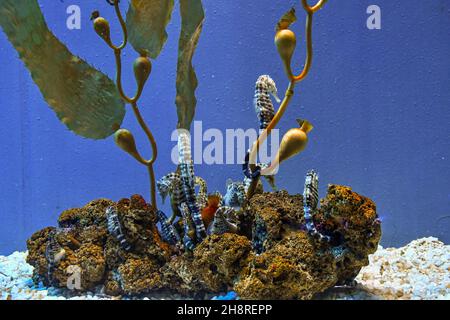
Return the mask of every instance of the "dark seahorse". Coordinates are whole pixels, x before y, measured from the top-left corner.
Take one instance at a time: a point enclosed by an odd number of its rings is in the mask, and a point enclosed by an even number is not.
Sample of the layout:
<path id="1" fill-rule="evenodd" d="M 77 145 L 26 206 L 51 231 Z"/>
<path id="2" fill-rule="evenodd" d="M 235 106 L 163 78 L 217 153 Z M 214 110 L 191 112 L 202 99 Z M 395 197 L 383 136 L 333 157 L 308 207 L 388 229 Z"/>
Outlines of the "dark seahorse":
<path id="1" fill-rule="evenodd" d="M 106 209 L 107 225 L 108 232 L 119 242 L 120 247 L 126 251 L 130 251 L 131 250 L 131 246 L 127 240 L 122 229 L 122 225 L 119 218 L 117 210 L 115 207 L 111 206 Z"/>
<path id="2" fill-rule="evenodd" d="M 180 236 L 173 225 L 169 222 L 167 216 L 161 210 L 157 210 L 157 219 L 160 224 L 161 228 L 161 235 L 164 241 L 170 244 L 175 246 L 179 244 L 181 241 Z"/>
<path id="3" fill-rule="evenodd" d="M 330 242 L 331 240 L 330 236 L 324 235 L 318 231 L 314 223 L 313 216 L 313 211 L 317 209 L 319 199 L 318 190 L 318 175 L 313 169 L 307 173 L 305 180 L 304 190 L 303 197 L 303 202 L 305 225 L 306 229 L 309 235 L 323 242 Z"/>
<path id="4" fill-rule="evenodd" d="M 178 138 L 179 164 L 179 168 L 180 168 L 183 191 L 185 195 L 186 203 L 190 212 L 192 220 L 194 223 L 196 231 L 196 239 L 199 244 L 207 236 L 205 227 L 201 216 L 201 212 L 198 206 L 195 192 L 193 162 L 191 156 L 190 133 L 184 130 L 180 130 Z"/>
<path id="5" fill-rule="evenodd" d="M 250 155 L 250 151 L 247 151 L 244 161 L 242 165 L 242 170 L 244 175 L 244 179 L 243 183 L 245 188 L 245 192 L 246 194 L 250 185 L 253 180 L 259 178 L 261 175 L 261 170 L 269 167 L 271 165 L 267 164 L 257 163 L 255 169 L 252 171 L 250 168 L 249 161 Z M 272 188 L 272 190 L 277 190 L 275 179 L 275 175 L 265 175 L 263 176 Z M 263 193 L 262 185 L 259 181 L 259 187 L 262 191 L 256 193 Z"/>

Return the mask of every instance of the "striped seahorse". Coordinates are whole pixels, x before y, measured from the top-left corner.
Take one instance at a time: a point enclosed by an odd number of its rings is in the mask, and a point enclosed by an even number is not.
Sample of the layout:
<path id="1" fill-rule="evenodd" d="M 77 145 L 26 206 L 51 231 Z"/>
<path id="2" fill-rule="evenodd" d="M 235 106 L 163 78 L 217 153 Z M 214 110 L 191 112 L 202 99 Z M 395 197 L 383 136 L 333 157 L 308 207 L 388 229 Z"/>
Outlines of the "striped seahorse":
<path id="1" fill-rule="evenodd" d="M 189 208 L 185 202 L 182 202 L 180 206 L 180 210 L 182 215 L 184 228 L 183 243 L 184 247 L 189 251 L 193 251 L 195 247 L 194 239 L 193 239 L 195 235 L 195 230 L 193 230 L 191 221 L 190 216 Z"/>
<path id="2" fill-rule="evenodd" d="M 106 209 L 107 225 L 107 229 L 110 234 L 119 242 L 120 247 L 126 251 L 130 251 L 131 250 L 131 246 L 126 239 L 124 233 L 122 229 L 122 225 L 119 218 L 118 213 L 116 208 L 112 206 L 111 206 Z"/>
<path id="3" fill-rule="evenodd" d="M 308 234 L 315 238 L 316 238 L 323 242 L 330 242 L 331 238 L 327 235 L 323 235 L 320 231 L 318 231 L 314 223 L 313 216 L 313 211 L 317 209 L 319 199 L 318 190 L 318 175 L 313 169 L 307 173 L 305 180 L 304 190 L 303 197 L 303 203 L 305 224 Z"/>
<path id="4" fill-rule="evenodd" d="M 225 206 L 235 208 L 239 208 L 243 205 L 246 198 L 246 193 L 244 184 L 240 181 L 234 182 L 230 179 L 228 179 L 226 188 L 227 186 L 226 192 L 223 198 L 222 199 L 222 205 Z"/>
<path id="5" fill-rule="evenodd" d="M 47 263 L 47 274 L 49 285 L 52 286 L 55 284 L 55 280 L 53 276 L 53 273 L 58 265 L 60 261 L 64 259 L 66 255 L 65 249 L 61 246 L 56 238 L 58 234 L 58 229 L 53 229 L 48 235 L 48 240 L 47 244 L 45 248 L 45 256 Z"/>
<path id="6" fill-rule="evenodd" d="M 207 184 L 205 180 L 200 177 L 196 176 L 194 180 L 194 184 L 199 187 L 199 190 L 196 197 L 197 202 L 197 206 L 198 204 L 200 211 L 208 205 L 208 193 Z"/>
<path id="7" fill-rule="evenodd" d="M 182 185 L 187 205 L 191 214 L 191 217 L 195 225 L 197 242 L 201 242 L 206 236 L 206 230 L 201 216 L 201 212 L 197 203 L 196 198 L 194 180 L 194 172 L 193 168 L 194 166 L 191 154 L 191 150 L 190 135 L 188 131 L 184 130 L 179 130 L 178 141 L 179 161 L 179 165 Z"/>
<path id="8" fill-rule="evenodd" d="M 178 245 L 181 241 L 180 237 L 177 231 L 174 226 L 170 223 L 169 222 L 167 216 L 161 210 L 157 210 L 157 219 L 161 226 L 161 235 L 164 241 L 172 245 Z"/>
<path id="9" fill-rule="evenodd" d="M 208 230 L 208 236 L 213 234 L 220 235 L 226 233 L 238 233 L 238 228 L 236 224 L 232 223 L 230 218 L 234 215 L 235 211 L 232 207 L 220 206 L 215 214 L 213 222 L 209 225 Z"/>
<path id="10" fill-rule="evenodd" d="M 272 190 L 277 190 L 276 184 L 275 181 L 275 176 L 273 175 L 263 175 L 264 179 L 268 182 Z M 243 182 L 245 190 L 245 192 L 247 192 L 253 179 L 246 176 L 245 175 Z M 263 182 L 259 181 L 256 189 L 255 194 L 259 194 L 264 192 L 262 183 Z M 269 167 L 271 165 L 267 164 L 257 163 L 257 167 L 261 169 L 261 170 Z"/>
<path id="11" fill-rule="evenodd" d="M 186 198 L 184 192 L 181 181 L 181 175 L 179 171 L 173 172 L 166 175 L 157 181 L 157 189 L 159 194 L 164 202 L 167 196 L 169 196 L 172 210 L 173 214 L 169 220 L 172 224 L 177 216 L 181 217 L 181 213 L 179 209 L 181 203 L 186 202 Z M 201 210 L 207 205 L 207 185 L 205 181 L 200 177 L 194 177 L 194 185 L 199 186 L 199 190 L 196 196 L 196 200 L 198 205 Z"/>
<path id="12" fill-rule="evenodd" d="M 261 75 L 257 80 L 255 88 L 254 103 L 255 111 L 258 117 L 260 124 L 260 129 L 264 130 L 272 120 L 275 114 L 275 110 L 270 97 L 272 95 L 279 104 L 280 100 L 277 95 L 277 89 L 276 85 L 274 81 L 270 76 L 266 75 Z"/>
<path id="13" fill-rule="evenodd" d="M 246 176 L 243 181 L 238 181 L 234 182 L 230 179 L 227 180 L 227 187 L 225 195 L 222 200 L 222 205 L 235 208 L 236 209 L 241 208 L 245 201 L 247 192 L 252 180 Z M 259 181 L 256 189 L 255 194 L 259 194 L 263 193 L 263 185 L 261 181 Z"/>
<path id="14" fill-rule="evenodd" d="M 257 163 L 256 168 L 254 172 L 251 171 L 249 164 L 250 150 L 246 154 L 242 168 L 244 175 L 244 182 L 243 180 L 244 185 L 246 194 L 249 188 L 252 181 L 257 178 L 261 177 L 261 170 L 269 167 L 269 164 Z M 275 175 L 262 175 L 269 184 L 273 190 L 277 190 L 275 179 Z M 263 193 L 263 186 L 261 182 L 262 181 L 258 181 L 257 189 L 254 194 Z"/>

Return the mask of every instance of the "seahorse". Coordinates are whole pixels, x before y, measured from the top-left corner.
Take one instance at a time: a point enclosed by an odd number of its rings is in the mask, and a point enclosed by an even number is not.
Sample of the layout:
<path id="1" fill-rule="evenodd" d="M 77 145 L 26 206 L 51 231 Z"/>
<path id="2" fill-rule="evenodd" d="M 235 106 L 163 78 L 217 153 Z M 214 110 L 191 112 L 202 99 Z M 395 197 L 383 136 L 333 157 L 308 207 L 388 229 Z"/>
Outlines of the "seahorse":
<path id="1" fill-rule="evenodd" d="M 247 192 L 250 185 L 253 180 L 261 176 L 261 170 L 269 167 L 269 164 L 257 163 L 256 168 L 253 173 L 250 169 L 249 162 L 250 152 L 249 150 L 246 154 L 242 168 L 244 175 L 244 182 L 245 192 Z M 273 190 L 277 190 L 275 179 L 275 175 L 265 175 L 263 176 L 269 184 Z M 263 193 L 263 188 L 262 183 L 259 180 L 258 182 L 257 188 L 254 194 Z"/>
<path id="2" fill-rule="evenodd" d="M 166 175 L 157 181 L 157 189 L 159 194 L 164 202 L 167 196 L 171 197 L 170 198 L 171 206 L 173 214 L 169 220 L 172 224 L 177 216 L 181 216 L 181 212 L 179 211 L 179 207 L 181 203 L 186 201 L 186 199 L 182 185 L 181 180 L 181 176 L 179 171 L 176 172 L 173 172 Z M 197 204 L 202 210 L 207 204 L 207 185 L 205 181 L 200 177 L 195 176 L 194 181 L 194 185 L 199 187 L 199 191 L 196 197 Z"/>
<path id="3" fill-rule="evenodd" d="M 193 251 L 195 247 L 194 239 L 195 229 L 194 231 L 191 225 L 189 208 L 185 202 L 182 202 L 180 206 L 180 210 L 182 215 L 184 228 L 183 244 L 186 249 L 190 251 Z"/>
<path id="4" fill-rule="evenodd" d="M 161 235 L 164 241 L 172 245 L 176 245 L 180 243 L 181 241 L 180 236 L 174 226 L 170 223 L 169 222 L 167 216 L 161 210 L 157 210 L 157 219 L 161 226 Z"/>
<path id="5" fill-rule="evenodd" d="M 267 238 L 267 228 L 266 224 L 260 217 L 256 217 L 256 218 L 253 225 L 252 236 L 252 244 L 254 249 L 257 254 L 260 254 L 264 252 L 264 244 Z"/>
<path id="6" fill-rule="evenodd" d="M 200 210 L 197 204 L 195 192 L 193 162 L 191 155 L 190 133 L 184 130 L 179 130 L 178 141 L 179 161 L 179 165 L 182 185 L 187 205 L 191 214 L 191 217 L 195 225 L 197 241 L 200 242 L 206 237 L 206 230 L 202 219 Z"/>
<path id="7" fill-rule="evenodd" d="M 237 233 L 238 229 L 236 224 L 235 224 L 230 221 L 230 217 L 234 215 L 235 211 L 234 209 L 230 207 L 222 206 L 216 211 L 213 222 L 209 225 L 208 230 L 209 235 L 215 234 L 220 235 L 226 233 Z"/>
<path id="8" fill-rule="evenodd" d="M 195 186 L 199 186 L 199 190 L 196 197 L 197 204 L 200 210 L 201 210 L 207 206 L 208 206 L 208 193 L 207 184 L 205 180 L 200 177 L 196 176 L 195 175 L 194 182 Z"/>
<path id="9" fill-rule="evenodd" d="M 222 200 L 222 205 L 224 206 L 236 208 L 240 208 L 244 204 L 246 197 L 246 193 L 244 184 L 240 181 L 234 183 L 231 179 L 227 179 L 227 189 L 225 195 Z"/>
<path id="10" fill-rule="evenodd" d="M 58 233 L 58 229 L 53 229 L 48 235 L 48 241 L 45 250 L 45 257 L 47 261 L 48 266 L 47 267 L 47 274 L 49 283 L 52 287 L 54 284 L 54 280 L 53 273 L 56 267 L 62 259 L 64 259 L 66 255 L 66 251 L 59 243 L 56 238 Z"/>
<path id="11" fill-rule="evenodd" d="M 323 242 L 330 242 L 331 238 L 327 235 L 323 235 L 320 231 L 318 231 L 314 223 L 313 216 L 312 212 L 317 209 L 319 199 L 318 190 L 318 175 L 313 169 L 307 173 L 305 180 L 304 190 L 303 197 L 303 202 L 305 225 L 308 233 L 313 237 L 318 239 Z"/>
<path id="12" fill-rule="evenodd" d="M 222 205 L 235 208 L 236 209 L 241 208 L 245 201 L 247 192 L 252 180 L 249 178 L 245 177 L 243 181 L 236 181 L 234 182 L 230 179 L 227 180 L 227 187 L 225 195 L 222 200 Z M 263 193 L 263 186 L 260 180 L 256 188 L 255 194 L 259 194 Z"/>
<path id="13" fill-rule="evenodd" d="M 271 94 L 279 104 L 280 100 L 277 95 L 277 89 L 276 85 L 274 81 L 270 76 L 266 75 L 262 75 L 257 79 L 255 91 L 254 101 L 255 111 L 257 114 L 260 124 L 260 129 L 264 130 L 272 120 L 275 114 L 274 106 L 273 105 L 270 96 Z"/>
<path id="14" fill-rule="evenodd" d="M 126 251 L 130 251 L 131 250 L 131 246 L 127 240 L 122 229 L 122 225 L 118 215 L 117 209 L 115 207 L 111 206 L 106 209 L 107 225 L 108 232 L 119 242 L 120 247 Z"/>

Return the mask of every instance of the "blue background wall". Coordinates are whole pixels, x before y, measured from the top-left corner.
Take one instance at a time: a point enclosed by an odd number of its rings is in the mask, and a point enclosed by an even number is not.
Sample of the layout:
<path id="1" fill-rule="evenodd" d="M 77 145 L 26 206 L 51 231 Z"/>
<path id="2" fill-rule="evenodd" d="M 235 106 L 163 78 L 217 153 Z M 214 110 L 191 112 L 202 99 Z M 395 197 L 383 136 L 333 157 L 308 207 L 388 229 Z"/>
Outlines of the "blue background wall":
<path id="1" fill-rule="evenodd" d="M 309 168 L 316 168 L 321 174 L 321 196 L 325 194 L 327 183 L 351 185 L 356 191 L 373 198 L 383 219 L 383 245 L 402 245 L 417 237 L 434 235 L 449 243 L 450 161 L 450 40 L 450 2 L 446 0 L 420 1 L 348 0 L 330 2 L 316 15 L 314 29 L 315 60 L 310 76 L 299 86 L 292 104 L 279 127 L 284 131 L 295 125 L 294 119 L 299 116 L 309 119 L 315 126 L 308 149 L 300 156 L 286 162 L 278 176 L 278 184 L 293 193 L 302 191 L 303 175 Z M 0 254 L 25 249 L 25 240 L 37 229 L 54 224 L 60 211 L 100 197 L 118 199 L 136 193 L 148 194 L 146 171 L 115 146 L 111 138 L 103 141 L 85 140 L 67 131 L 44 102 L 40 93 L 3 33 L 0 33 L 0 147 Z M 273 43 L 273 28 L 280 16 L 293 4 L 300 10 L 299 1 L 254 0 L 250 1 L 205 0 L 206 20 L 195 62 L 199 78 L 197 121 L 202 119 L 204 128 L 247 128 L 257 126 L 252 104 L 254 83 L 259 75 L 268 73 L 276 80 L 280 91 L 284 92 L 287 81 Z M 110 19 L 115 35 L 119 32 L 111 9 L 100 1 L 76 0 L 67 1 L 39 0 L 51 30 L 73 51 L 111 76 L 115 73 L 112 54 L 93 32 L 89 19 L 91 11 L 100 7 L 103 15 Z M 160 145 L 160 157 L 155 168 L 158 177 L 171 170 L 170 153 L 174 143 L 169 139 L 176 122 L 174 81 L 179 28 L 179 11 L 177 7 L 168 30 L 169 40 L 162 55 L 154 64 L 154 70 L 141 104 Z M 240 178 L 240 166 L 223 165 L 203 166 L 197 168 L 198 173 L 207 179 L 211 190 L 223 190 L 227 177 Z M 82 8 L 82 29 L 70 31 L 66 27 L 66 7 L 76 3 Z M 366 9 L 372 3 L 382 8 L 382 30 L 368 30 Z M 130 48 L 124 61 L 130 68 L 125 76 L 128 92 L 135 89 L 130 64 L 136 56 Z M 299 22 L 293 28 L 303 40 L 304 13 L 298 9 Z M 304 44 L 299 44 L 295 60 L 298 71 L 304 56 Z M 139 132 L 130 111 L 123 126 Z M 140 146 L 147 147 L 142 135 L 137 134 Z"/>

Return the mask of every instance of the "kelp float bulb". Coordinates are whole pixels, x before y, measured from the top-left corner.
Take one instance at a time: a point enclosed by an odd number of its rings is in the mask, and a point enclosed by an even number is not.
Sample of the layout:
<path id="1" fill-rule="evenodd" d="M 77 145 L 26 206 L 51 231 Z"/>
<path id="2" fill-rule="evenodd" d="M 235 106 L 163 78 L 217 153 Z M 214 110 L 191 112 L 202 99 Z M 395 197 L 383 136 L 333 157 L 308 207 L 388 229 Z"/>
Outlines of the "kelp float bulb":
<path id="1" fill-rule="evenodd" d="M 152 69 L 152 65 L 150 60 L 146 55 L 142 55 L 136 59 L 134 63 L 134 72 L 137 83 L 139 88 L 143 88 L 151 73 Z"/>
<path id="2" fill-rule="evenodd" d="M 95 18 L 94 19 L 94 28 L 96 32 L 107 44 L 111 46 L 112 44 L 110 34 L 110 29 L 109 22 L 104 18 L 99 16 Z"/>
<path id="3" fill-rule="evenodd" d="M 307 120 L 303 120 L 297 119 L 300 127 L 291 129 L 285 134 L 280 144 L 278 155 L 278 164 L 290 158 L 304 150 L 307 144 L 308 140 L 308 133 L 314 128 Z"/>
<path id="4" fill-rule="evenodd" d="M 114 137 L 115 139 L 115 143 L 123 150 L 132 156 L 139 162 L 143 164 L 146 164 L 146 162 L 141 156 L 137 150 L 137 149 L 134 137 L 130 131 L 126 129 L 120 129 L 115 133 Z"/>
<path id="5" fill-rule="evenodd" d="M 275 39 L 275 43 L 277 47 L 280 56 L 283 61 L 286 71 L 289 77 L 293 76 L 292 75 L 291 66 L 291 62 L 293 54 L 295 50 L 297 41 L 296 40 L 296 36 L 294 32 L 288 29 L 282 29 L 276 33 Z"/>

